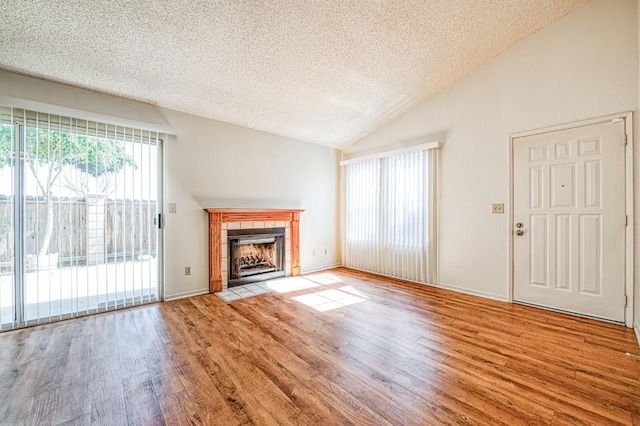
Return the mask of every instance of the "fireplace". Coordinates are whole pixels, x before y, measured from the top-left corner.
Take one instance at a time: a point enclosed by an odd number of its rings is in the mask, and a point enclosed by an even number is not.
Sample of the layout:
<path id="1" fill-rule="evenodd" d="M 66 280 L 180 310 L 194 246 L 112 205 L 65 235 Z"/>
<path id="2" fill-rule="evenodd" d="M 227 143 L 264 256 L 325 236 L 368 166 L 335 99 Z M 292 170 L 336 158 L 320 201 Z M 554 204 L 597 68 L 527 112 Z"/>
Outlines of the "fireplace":
<path id="1" fill-rule="evenodd" d="M 269 273 L 279 273 L 279 276 L 298 276 L 300 272 L 299 239 L 299 228 L 300 214 L 304 209 L 232 209 L 206 208 L 209 218 L 209 284 L 210 292 L 218 292 L 228 288 L 231 279 L 232 267 L 230 259 L 230 246 L 235 243 L 229 237 L 247 236 L 254 239 L 259 233 L 278 234 L 284 229 L 284 243 L 278 243 L 280 236 L 274 235 L 275 241 L 274 253 L 280 258 L 270 263 L 274 266 L 266 266 L 266 262 L 262 263 L 270 251 L 256 253 L 256 248 L 244 248 L 245 253 L 249 249 L 248 254 L 240 255 L 244 260 L 244 264 L 254 268 L 237 268 L 251 273 L 241 274 L 240 280 L 256 275 L 255 281 L 270 279 Z M 243 260 L 239 260 L 238 267 L 243 265 Z M 260 260 L 256 260 L 256 254 L 260 254 Z M 242 241 L 248 238 L 237 238 Z M 253 274 L 261 269 L 261 273 Z M 242 246 L 251 244 L 236 244 Z M 276 270 L 264 271 L 272 268 Z M 272 231 L 279 228 L 277 232 Z"/>
<path id="2" fill-rule="evenodd" d="M 270 228 L 250 229 L 228 230 L 228 287 L 240 285 L 285 276 L 285 227 L 281 228 Z"/>

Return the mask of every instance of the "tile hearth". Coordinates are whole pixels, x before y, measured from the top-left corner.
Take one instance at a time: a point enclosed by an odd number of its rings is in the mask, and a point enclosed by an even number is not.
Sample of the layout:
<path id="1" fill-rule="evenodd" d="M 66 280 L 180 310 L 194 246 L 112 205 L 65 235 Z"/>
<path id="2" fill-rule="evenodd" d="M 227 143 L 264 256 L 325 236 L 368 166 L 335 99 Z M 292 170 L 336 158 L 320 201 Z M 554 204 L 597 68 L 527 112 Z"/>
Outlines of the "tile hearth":
<path id="1" fill-rule="evenodd" d="M 219 292 L 213 293 L 225 302 L 230 302 L 274 291 L 273 289 L 268 286 L 268 282 L 260 282 L 231 287 Z"/>

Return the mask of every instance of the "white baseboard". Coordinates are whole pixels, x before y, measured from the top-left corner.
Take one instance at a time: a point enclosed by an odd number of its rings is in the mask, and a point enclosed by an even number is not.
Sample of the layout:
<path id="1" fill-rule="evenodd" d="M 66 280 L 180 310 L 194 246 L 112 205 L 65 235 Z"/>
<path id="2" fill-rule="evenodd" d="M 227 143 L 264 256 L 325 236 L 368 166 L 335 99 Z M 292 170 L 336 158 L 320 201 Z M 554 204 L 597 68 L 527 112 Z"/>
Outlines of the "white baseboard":
<path id="1" fill-rule="evenodd" d="M 497 294 L 471 289 L 443 283 L 439 283 L 437 284 L 425 284 L 427 285 L 457 292 L 481 297 L 500 301 L 507 302 L 509 301 L 509 297 Z"/>
<path id="2" fill-rule="evenodd" d="M 346 268 L 360 271 L 393 279 L 397 279 L 408 282 L 412 283 L 440 288 L 453 291 L 460 293 L 468 294 L 485 298 L 501 301 L 507 302 L 509 301 L 508 296 L 504 296 L 486 292 L 441 283 L 433 284 L 435 283 L 426 283 L 408 280 L 400 278 L 394 277 L 384 274 L 359 269 L 350 267 Z"/>
<path id="3" fill-rule="evenodd" d="M 201 289 L 185 292 L 178 293 L 170 295 L 165 296 L 163 300 L 163 301 L 167 301 L 184 298 L 200 295 L 209 293 L 209 288 L 204 288 L 206 289 Z"/>
<path id="4" fill-rule="evenodd" d="M 301 275 L 312 273 L 323 271 L 343 266 L 342 263 L 336 263 L 338 264 L 334 264 L 317 268 L 311 269 L 306 269 L 301 271 Z"/>
<path id="5" fill-rule="evenodd" d="M 637 341 L 639 346 L 640 346 L 640 324 L 636 324 L 634 327 L 634 329 Z"/>

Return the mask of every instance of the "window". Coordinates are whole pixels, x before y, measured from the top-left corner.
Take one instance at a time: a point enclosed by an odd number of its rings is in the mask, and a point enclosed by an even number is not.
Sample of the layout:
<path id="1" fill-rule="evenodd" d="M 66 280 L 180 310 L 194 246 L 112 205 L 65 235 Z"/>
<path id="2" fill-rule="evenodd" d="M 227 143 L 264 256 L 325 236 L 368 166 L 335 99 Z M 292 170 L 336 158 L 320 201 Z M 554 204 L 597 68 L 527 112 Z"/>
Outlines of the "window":
<path id="1" fill-rule="evenodd" d="M 434 281 L 435 247 L 435 223 L 433 190 L 435 183 L 435 150 L 422 149 L 383 157 L 347 163 L 345 173 L 345 266 L 408 280 L 427 283 Z"/>

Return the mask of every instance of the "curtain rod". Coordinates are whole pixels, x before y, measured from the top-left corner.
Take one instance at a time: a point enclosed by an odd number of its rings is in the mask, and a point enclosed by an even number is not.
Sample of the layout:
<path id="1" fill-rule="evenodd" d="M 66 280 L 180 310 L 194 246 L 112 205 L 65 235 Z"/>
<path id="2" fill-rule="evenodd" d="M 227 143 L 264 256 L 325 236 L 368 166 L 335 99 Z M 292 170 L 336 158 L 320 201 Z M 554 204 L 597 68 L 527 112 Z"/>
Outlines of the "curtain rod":
<path id="1" fill-rule="evenodd" d="M 340 164 L 341 166 L 346 165 L 365 160 L 372 159 L 383 158 L 398 154 L 415 151 L 440 148 L 441 146 L 440 141 L 435 141 L 409 147 L 386 151 L 379 153 L 371 154 L 357 157 L 341 161 Z"/>

